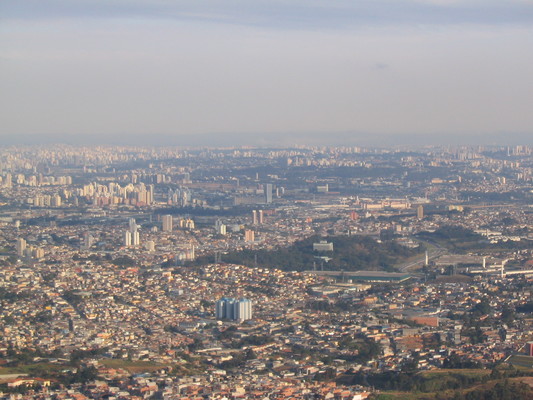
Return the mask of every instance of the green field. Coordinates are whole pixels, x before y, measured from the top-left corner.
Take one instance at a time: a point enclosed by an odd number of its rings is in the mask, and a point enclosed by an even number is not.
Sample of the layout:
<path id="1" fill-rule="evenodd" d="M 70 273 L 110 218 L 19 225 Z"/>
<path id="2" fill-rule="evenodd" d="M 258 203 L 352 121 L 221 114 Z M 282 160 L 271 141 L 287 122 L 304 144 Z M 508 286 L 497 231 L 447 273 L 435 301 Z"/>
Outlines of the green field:
<path id="1" fill-rule="evenodd" d="M 488 369 L 441 369 L 437 370 L 421 371 L 412 375 L 405 375 L 405 377 L 397 381 L 398 386 L 394 389 L 390 388 L 390 383 L 385 382 L 373 381 L 371 376 L 367 376 L 370 382 L 378 388 L 381 387 L 380 393 L 375 395 L 373 398 L 381 400 L 403 399 L 408 400 L 433 400 L 439 398 L 447 399 L 453 398 L 456 392 L 465 392 L 485 385 L 485 377 L 489 377 L 492 371 Z M 410 378 L 410 383 L 405 381 Z M 390 389 L 384 389 L 388 386 Z"/>
<path id="2" fill-rule="evenodd" d="M 455 374 L 461 375 L 469 377 L 481 377 L 486 375 L 490 375 L 491 370 L 485 369 L 441 369 L 437 370 L 423 371 L 418 373 L 428 379 L 441 379 L 445 375 Z"/>
<path id="3" fill-rule="evenodd" d="M 0 375 L 16 374 L 18 373 L 23 374 L 27 374 L 33 376 L 39 376 L 47 374 L 51 372 L 59 372 L 67 368 L 66 366 L 57 364 L 49 363 L 37 363 L 33 364 L 22 365 L 15 367 L 0 367 Z"/>
<path id="4" fill-rule="evenodd" d="M 66 365 L 55 364 L 49 363 L 37 363 L 11 367 L 0 367 L 0 375 L 17 374 L 26 374 L 32 376 L 37 376 L 48 375 L 51 373 L 57 373 L 73 367 Z M 167 365 L 145 361 L 132 361 L 116 359 L 105 359 L 99 361 L 105 366 L 109 368 L 121 368 L 126 370 L 131 373 L 150 372 L 169 366 Z"/>
<path id="5" fill-rule="evenodd" d="M 428 382 L 449 379 L 458 374 L 469 378 L 480 379 L 478 381 L 466 386 L 436 391 L 425 391 L 427 392 L 415 391 L 410 392 L 404 391 L 400 391 L 384 390 L 379 393 L 374 395 L 373 400 L 393 400 L 397 399 L 406 400 L 430 400 L 445 399 L 449 400 L 453 398 L 458 394 L 466 395 L 472 392 L 492 391 L 498 385 L 511 385 L 509 389 L 512 393 L 517 387 L 513 385 L 524 383 L 530 386 L 533 385 L 533 377 L 516 377 L 505 379 L 490 379 L 491 370 L 473 369 L 462 369 L 460 370 L 436 370 L 420 372 L 418 375 L 423 376 Z M 526 398 L 533 398 L 533 394 L 531 386 L 527 395 L 522 394 L 521 399 Z M 481 380 L 485 376 L 489 377 L 488 381 Z M 524 390 L 528 390 L 527 385 Z"/>
<path id="6" fill-rule="evenodd" d="M 419 393 L 399 392 L 384 392 L 376 395 L 374 398 L 376 400 L 396 400 L 400 399 L 405 400 L 417 400 L 428 399 L 429 394 L 425 393 Z"/>
<path id="7" fill-rule="evenodd" d="M 162 364 L 154 362 L 148 361 L 133 361 L 118 359 L 104 359 L 100 360 L 101 364 L 109 368 L 122 369 L 126 370 L 131 373 L 135 373 L 150 372 L 163 368 L 168 367 L 170 364 Z"/>
<path id="8" fill-rule="evenodd" d="M 514 366 L 528 368 L 533 368 L 533 357 L 522 355 L 512 355 L 508 361 L 508 363 Z"/>

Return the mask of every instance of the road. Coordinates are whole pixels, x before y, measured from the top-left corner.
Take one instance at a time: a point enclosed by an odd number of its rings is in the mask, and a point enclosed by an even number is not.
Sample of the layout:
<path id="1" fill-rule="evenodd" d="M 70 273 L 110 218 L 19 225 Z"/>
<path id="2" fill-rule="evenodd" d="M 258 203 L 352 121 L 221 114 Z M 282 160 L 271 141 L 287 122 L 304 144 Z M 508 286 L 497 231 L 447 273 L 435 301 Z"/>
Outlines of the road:
<path id="1" fill-rule="evenodd" d="M 437 242 L 421 241 L 420 242 L 425 244 L 428 248 L 428 257 L 429 261 L 433 260 L 447 253 L 447 249 L 441 246 Z M 402 272 L 407 272 L 417 266 L 422 267 L 425 263 L 425 254 L 423 254 L 415 260 L 400 264 L 395 267 Z"/>

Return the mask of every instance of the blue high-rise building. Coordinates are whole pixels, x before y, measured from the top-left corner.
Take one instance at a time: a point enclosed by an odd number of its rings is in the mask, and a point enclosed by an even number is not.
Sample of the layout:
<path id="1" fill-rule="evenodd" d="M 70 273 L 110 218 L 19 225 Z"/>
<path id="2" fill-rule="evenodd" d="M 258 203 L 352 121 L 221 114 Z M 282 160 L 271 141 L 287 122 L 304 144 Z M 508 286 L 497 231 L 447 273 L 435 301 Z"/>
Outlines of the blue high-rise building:
<path id="1" fill-rule="evenodd" d="M 252 304 L 251 300 L 245 299 L 223 298 L 216 302 L 216 306 L 215 313 L 217 319 L 226 319 L 239 321 L 243 321 L 247 320 L 252 319 Z"/>

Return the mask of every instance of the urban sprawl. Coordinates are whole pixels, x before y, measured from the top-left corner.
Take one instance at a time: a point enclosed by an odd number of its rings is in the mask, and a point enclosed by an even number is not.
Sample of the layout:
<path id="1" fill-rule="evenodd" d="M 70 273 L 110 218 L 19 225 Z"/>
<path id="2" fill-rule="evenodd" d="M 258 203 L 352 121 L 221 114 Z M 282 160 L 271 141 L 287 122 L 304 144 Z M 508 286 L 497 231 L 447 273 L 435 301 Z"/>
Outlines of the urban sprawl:
<path id="1" fill-rule="evenodd" d="M 533 150 L 530 146 L 490 147 L 434 147 L 377 149 L 353 147 L 217 148 L 78 147 L 61 145 L 0 148 L 0 399 L 258 399 L 462 399 L 505 398 L 507 392 L 530 399 L 533 381 L 533 301 L 531 297 L 533 268 Z"/>

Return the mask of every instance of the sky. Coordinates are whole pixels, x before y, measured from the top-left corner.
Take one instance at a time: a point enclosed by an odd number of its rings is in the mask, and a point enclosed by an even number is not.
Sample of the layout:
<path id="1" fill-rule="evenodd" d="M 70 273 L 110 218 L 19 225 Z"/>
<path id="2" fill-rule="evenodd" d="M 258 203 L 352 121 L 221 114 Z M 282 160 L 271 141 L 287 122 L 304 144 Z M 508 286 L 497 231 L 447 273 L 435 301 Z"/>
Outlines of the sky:
<path id="1" fill-rule="evenodd" d="M 412 142 L 434 143 L 533 144 L 533 0 L 96 0 L 1 0 L 0 5 L 0 139 L 3 143 L 60 141 L 152 144 L 218 144 L 302 142 L 329 144 L 378 144 Z"/>

